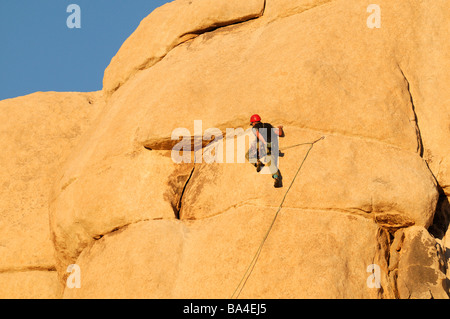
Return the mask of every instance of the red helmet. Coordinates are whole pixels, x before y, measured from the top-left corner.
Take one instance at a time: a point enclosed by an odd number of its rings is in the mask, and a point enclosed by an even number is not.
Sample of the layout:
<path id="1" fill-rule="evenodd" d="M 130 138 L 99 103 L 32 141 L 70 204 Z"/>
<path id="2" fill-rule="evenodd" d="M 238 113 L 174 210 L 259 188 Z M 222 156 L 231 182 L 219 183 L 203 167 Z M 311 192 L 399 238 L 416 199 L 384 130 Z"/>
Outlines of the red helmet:
<path id="1" fill-rule="evenodd" d="M 259 122 L 261 121 L 261 117 L 257 114 L 255 114 L 251 116 L 250 123 Z"/>

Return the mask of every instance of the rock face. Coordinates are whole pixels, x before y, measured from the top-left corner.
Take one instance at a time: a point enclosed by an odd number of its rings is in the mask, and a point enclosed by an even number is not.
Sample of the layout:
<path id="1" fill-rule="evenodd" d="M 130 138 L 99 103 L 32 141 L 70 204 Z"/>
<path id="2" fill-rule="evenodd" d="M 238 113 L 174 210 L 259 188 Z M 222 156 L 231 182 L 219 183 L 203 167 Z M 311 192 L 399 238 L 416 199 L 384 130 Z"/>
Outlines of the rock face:
<path id="1" fill-rule="evenodd" d="M 450 183 L 450 157 L 449 76 L 448 12 L 445 1 L 380 2 L 382 27 L 373 29 L 367 27 L 369 1 L 237 1 L 177 0 L 152 12 L 124 44 L 105 71 L 103 95 L 106 105 L 78 144 L 63 161 L 39 164 L 50 172 L 45 177 L 54 182 L 47 207 L 53 247 L 36 256 L 48 256 L 46 265 L 57 271 L 63 298 L 448 298 L 448 235 Z M 280 139 L 283 188 L 275 189 L 270 175 L 257 173 L 249 163 L 235 163 L 238 146 L 248 144 L 248 118 L 256 112 L 273 125 L 283 124 L 286 136 Z M 185 128 L 188 139 L 195 142 L 213 127 L 216 135 L 232 127 L 238 135 L 199 142 L 204 148 L 187 155 L 196 163 L 174 163 L 171 150 L 179 141 L 170 137 L 176 128 Z M 68 266 L 77 263 L 81 272 L 81 288 L 67 288 Z M 214 148 L 219 162 L 208 163 L 204 155 Z M 53 163 L 60 168 L 56 177 Z M 55 260 L 48 257 L 54 248 Z M 20 98 L 5 103 L 20 103 Z"/>
<path id="2" fill-rule="evenodd" d="M 53 244 L 51 240 L 49 225 L 48 202 L 51 189 L 61 165 L 67 158 L 70 151 L 80 140 L 82 133 L 86 131 L 104 104 L 101 92 L 89 93 L 49 93 L 37 93 L 14 99 L 9 99 L 0 102 L 2 120 L 0 126 L 0 143 L 2 151 L 0 155 L 1 170 L 0 215 L 0 288 L 0 298 L 56 298 L 61 296 L 62 292 L 56 272 Z"/>
<path id="3" fill-rule="evenodd" d="M 264 9 L 264 0 L 249 0 L 245 1 L 235 0 L 217 0 L 213 2 L 209 0 L 177 0 L 169 3 L 157 9 L 141 22 L 139 27 L 126 41 L 105 72 L 104 83 L 104 91 L 107 98 L 129 79 L 139 71 L 151 67 L 162 59 L 171 50 L 176 46 L 209 30 L 261 16 Z"/>

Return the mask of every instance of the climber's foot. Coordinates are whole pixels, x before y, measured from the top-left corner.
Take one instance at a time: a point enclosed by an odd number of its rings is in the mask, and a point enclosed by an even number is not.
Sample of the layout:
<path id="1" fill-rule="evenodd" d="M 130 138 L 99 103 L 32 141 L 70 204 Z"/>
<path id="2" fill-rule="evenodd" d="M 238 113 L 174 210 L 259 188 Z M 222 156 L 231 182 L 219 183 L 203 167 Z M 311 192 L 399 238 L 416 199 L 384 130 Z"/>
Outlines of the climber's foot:
<path id="1" fill-rule="evenodd" d="M 282 182 L 281 177 L 276 177 L 274 182 L 274 186 L 275 188 L 279 188 L 282 187 Z"/>
<path id="2" fill-rule="evenodd" d="M 256 171 L 259 173 L 264 165 L 261 161 L 258 161 L 256 165 Z"/>

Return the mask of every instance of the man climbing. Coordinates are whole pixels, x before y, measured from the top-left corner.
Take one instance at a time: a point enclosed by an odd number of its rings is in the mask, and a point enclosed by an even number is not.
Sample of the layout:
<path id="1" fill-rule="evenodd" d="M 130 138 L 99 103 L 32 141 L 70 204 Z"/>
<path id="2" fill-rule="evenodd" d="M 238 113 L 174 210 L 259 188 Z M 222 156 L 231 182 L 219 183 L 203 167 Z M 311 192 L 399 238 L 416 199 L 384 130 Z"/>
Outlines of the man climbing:
<path id="1" fill-rule="evenodd" d="M 266 156 L 270 157 L 268 162 L 270 171 L 274 180 L 274 187 L 277 188 L 282 187 L 282 179 L 281 174 L 278 168 L 278 157 L 279 153 L 278 142 L 278 136 L 283 137 L 284 135 L 283 126 L 279 126 L 275 129 L 270 123 L 261 123 L 261 117 L 257 114 L 251 115 L 250 123 L 252 130 L 256 137 L 255 143 L 250 148 L 247 154 L 247 158 L 256 168 L 259 173 L 264 165 L 261 161 L 262 157 Z"/>

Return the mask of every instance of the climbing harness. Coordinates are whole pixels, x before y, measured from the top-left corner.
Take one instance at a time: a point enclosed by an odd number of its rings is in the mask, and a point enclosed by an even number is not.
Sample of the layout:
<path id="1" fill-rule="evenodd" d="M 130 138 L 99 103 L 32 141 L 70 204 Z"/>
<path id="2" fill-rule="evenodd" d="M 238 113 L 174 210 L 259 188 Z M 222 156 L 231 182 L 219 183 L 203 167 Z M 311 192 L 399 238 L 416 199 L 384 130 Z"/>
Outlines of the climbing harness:
<path id="1" fill-rule="evenodd" d="M 237 299 L 241 293 L 254 268 L 259 257 L 261 253 L 263 247 L 270 233 L 277 218 L 288 193 L 290 190 L 296 179 L 296 178 L 314 145 L 325 138 L 323 135 L 321 138 L 313 142 L 309 143 L 303 143 L 286 147 L 281 150 L 297 147 L 303 145 L 311 145 L 307 152 L 296 173 L 290 185 L 285 193 L 283 198 L 272 221 L 257 250 L 252 260 L 245 273 L 232 295 L 230 299 Z"/>

